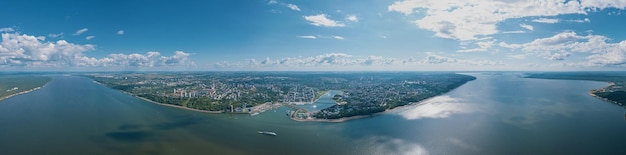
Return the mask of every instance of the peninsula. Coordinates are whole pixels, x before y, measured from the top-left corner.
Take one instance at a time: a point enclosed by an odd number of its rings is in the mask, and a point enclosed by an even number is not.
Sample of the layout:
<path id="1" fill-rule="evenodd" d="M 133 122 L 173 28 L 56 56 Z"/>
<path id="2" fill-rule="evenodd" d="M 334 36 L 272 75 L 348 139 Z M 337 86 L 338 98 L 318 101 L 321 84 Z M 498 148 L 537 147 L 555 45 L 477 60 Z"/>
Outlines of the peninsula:
<path id="1" fill-rule="evenodd" d="M 244 113 L 255 114 L 270 108 L 281 106 L 286 106 L 295 109 L 288 115 L 296 120 L 303 121 L 316 119 L 328 120 L 366 116 L 419 101 L 445 93 L 475 79 L 475 77 L 451 73 L 435 72 L 279 72 L 148 72 L 142 73 L 96 73 L 83 75 L 111 88 L 120 90 L 127 93 L 155 103 L 214 113 Z M 313 103 L 329 90 L 338 90 L 343 91 L 342 95 L 336 97 L 338 104 L 315 112 L 309 112 L 297 106 Z"/>
<path id="2" fill-rule="evenodd" d="M 40 88 L 50 81 L 51 77 L 35 75 L 2 75 L 0 78 L 0 101 L 21 94 L 27 93 Z"/>

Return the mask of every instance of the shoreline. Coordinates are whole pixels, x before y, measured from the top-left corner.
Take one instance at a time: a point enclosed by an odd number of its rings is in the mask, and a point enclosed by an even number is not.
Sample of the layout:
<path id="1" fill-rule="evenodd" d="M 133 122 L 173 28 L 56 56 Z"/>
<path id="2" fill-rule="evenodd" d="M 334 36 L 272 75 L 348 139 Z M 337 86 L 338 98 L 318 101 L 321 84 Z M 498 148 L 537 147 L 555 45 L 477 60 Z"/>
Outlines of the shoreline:
<path id="1" fill-rule="evenodd" d="M 602 90 L 610 87 L 615 85 L 615 83 L 611 82 L 606 82 L 610 85 L 601 88 L 590 90 L 588 92 L 589 95 L 593 97 L 604 101 L 607 102 L 621 106 L 625 108 L 626 108 L 625 105 L 616 101 L 614 101 L 604 97 L 601 97 L 595 94 L 595 92 L 602 92 L 598 90 Z"/>
<path id="2" fill-rule="evenodd" d="M 185 107 L 177 105 L 161 103 L 150 100 L 139 96 L 133 95 L 129 93 L 126 94 L 128 94 L 132 96 L 148 102 L 159 105 L 164 106 L 165 106 L 182 109 L 194 111 L 199 112 L 215 114 L 219 114 L 226 113 L 223 111 L 213 111 L 205 110 L 195 109 L 187 107 Z M 125 93 L 127 92 L 123 92 Z"/>
<path id="3" fill-rule="evenodd" d="M 212 114 L 248 114 L 252 116 L 265 112 L 267 110 L 285 106 L 292 108 L 286 105 L 296 106 L 301 105 L 308 105 L 306 104 L 301 104 L 279 103 L 274 103 L 269 105 L 270 109 L 261 108 L 262 107 L 268 106 L 267 103 L 260 104 L 253 107 L 252 109 L 257 109 L 250 112 L 244 113 L 231 113 L 223 111 L 212 111 L 196 109 L 182 106 L 157 102 L 120 90 L 117 90 L 121 92 L 132 96 L 148 102 L 159 105 L 193 111 Z M 374 113 L 367 115 L 361 115 L 346 117 L 335 119 L 325 119 L 309 117 L 304 119 L 297 118 L 289 116 L 288 117 L 293 120 L 299 122 L 321 122 L 338 123 L 353 120 L 374 117 L 394 111 L 405 107 L 420 106 L 426 101 L 438 96 L 440 96 L 458 88 L 458 87 L 449 91 L 445 93 L 424 99 L 418 102 L 411 102 L 405 105 L 392 108 L 393 109 L 386 109 L 385 111 Z M 107 86 L 94 80 L 94 82 L 103 86 L 107 87 Z M 307 104 L 312 104 L 318 101 L 321 97 L 321 96 L 315 100 L 316 101 Z M 328 94 L 331 92 L 329 91 L 323 94 L 324 95 Z M 264 109 L 260 111 L 259 109 Z"/>
<path id="4" fill-rule="evenodd" d="M 414 107 L 424 105 L 426 100 L 427 101 L 438 96 L 433 96 L 435 97 L 428 98 L 418 102 L 412 102 L 403 106 L 396 107 L 392 109 L 388 109 L 384 111 L 370 114 L 368 115 L 361 115 L 346 117 L 335 119 L 330 119 L 312 118 L 312 117 L 304 119 L 290 117 L 292 120 L 300 122 L 321 122 L 338 123 L 352 120 L 368 118 L 373 117 L 380 115 L 391 113 L 396 111 L 401 110 L 404 108 Z"/>
<path id="5" fill-rule="evenodd" d="M 121 90 L 113 89 L 119 91 L 123 93 L 137 98 L 151 103 L 163 106 L 171 107 L 176 108 L 188 110 L 199 112 L 215 114 L 220 114 L 225 112 L 222 111 L 214 111 L 195 109 L 187 107 L 179 106 L 180 105 L 167 104 L 153 101 L 146 98 L 135 95 Z M 92 80 L 94 83 L 99 84 L 108 88 L 111 88 L 101 83 L 94 80 Z"/>
<path id="6" fill-rule="evenodd" d="M 466 84 L 467 82 L 462 85 L 448 91 L 447 92 L 424 99 L 417 102 L 409 102 L 408 104 L 400 106 L 395 107 L 390 109 L 386 109 L 385 111 L 373 113 L 368 115 L 361 115 L 346 117 L 344 117 L 336 119 L 328 119 L 314 118 L 310 117 L 305 119 L 290 117 L 292 120 L 300 122 L 327 122 L 336 123 L 365 118 L 374 117 L 380 115 L 385 114 L 399 110 L 403 108 L 418 106 L 425 104 L 425 102 L 430 100 L 436 97 L 444 95 L 453 91 Z"/>
<path id="7" fill-rule="evenodd" d="M 591 90 L 587 92 L 589 93 L 588 94 L 593 97 L 604 101 L 607 102 L 621 106 L 625 106 L 624 105 L 618 102 L 611 100 L 607 98 L 601 97 L 594 94 L 595 91 L 596 93 L 596 90 Z"/>
<path id="8" fill-rule="evenodd" d="M 15 96 L 24 94 L 29 93 L 36 90 L 40 89 L 45 86 L 45 84 L 42 86 L 33 88 L 33 89 L 28 90 L 13 94 L 3 97 L 0 98 L 0 101 L 10 98 Z"/>

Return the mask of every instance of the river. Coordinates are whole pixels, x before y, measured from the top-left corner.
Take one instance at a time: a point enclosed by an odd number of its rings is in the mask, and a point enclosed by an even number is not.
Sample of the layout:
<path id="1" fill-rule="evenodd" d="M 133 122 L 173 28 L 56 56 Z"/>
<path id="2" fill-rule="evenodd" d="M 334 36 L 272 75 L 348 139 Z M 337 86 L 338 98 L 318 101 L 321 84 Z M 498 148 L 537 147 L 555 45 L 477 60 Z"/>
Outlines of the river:
<path id="1" fill-rule="evenodd" d="M 297 122 L 288 118 L 284 112 L 290 109 L 283 107 L 252 116 L 239 114 L 210 114 L 152 104 L 98 84 L 84 77 L 57 76 L 42 89 L 0 101 L 0 154 L 219 154 L 626 154 L 623 142 L 626 137 L 626 122 L 623 108 L 589 96 L 586 91 L 608 85 L 606 83 L 585 81 L 530 79 L 519 78 L 514 74 L 488 74 L 472 73 L 478 78 L 446 94 L 430 99 L 419 104 L 397 108 L 381 115 L 339 123 L 311 122 Z M 331 96 L 320 99 L 319 106 L 306 108 L 327 107 Z M 260 130 L 275 131 L 279 136 L 269 136 L 258 134 Z"/>

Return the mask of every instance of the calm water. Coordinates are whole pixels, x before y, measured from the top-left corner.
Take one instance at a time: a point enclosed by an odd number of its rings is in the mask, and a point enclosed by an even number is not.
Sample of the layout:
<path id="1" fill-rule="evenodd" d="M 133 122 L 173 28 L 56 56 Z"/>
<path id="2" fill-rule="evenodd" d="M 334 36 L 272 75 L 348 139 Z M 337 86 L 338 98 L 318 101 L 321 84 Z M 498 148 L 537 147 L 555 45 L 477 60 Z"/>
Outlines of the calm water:
<path id="1" fill-rule="evenodd" d="M 286 108 L 275 109 L 252 117 L 247 115 L 208 114 L 155 105 L 96 84 L 87 78 L 58 76 L 45 87 L 37 91 L 11 98 L 0 102 L 0 154 L 626 154 L 626 149 L 623 145 L 626 138 L 626 122 L 623 108 L 596 99 L 588 95 L 586 91 L 607 85 L 599 82 L 529 79 L 524 79 L 511 75 L 486 75 L 474 74 L 479 78 L 445 95 L 426 101 L 422 104 L 399 108 L 379 116 L 340 123 L 295 122 L 285 116 Z M 273 130 L 279 135 L 274 137 L 257 134 L 256 130 Z M 318 108 L 326 106 L 326 102 L 320 102 Z"/>

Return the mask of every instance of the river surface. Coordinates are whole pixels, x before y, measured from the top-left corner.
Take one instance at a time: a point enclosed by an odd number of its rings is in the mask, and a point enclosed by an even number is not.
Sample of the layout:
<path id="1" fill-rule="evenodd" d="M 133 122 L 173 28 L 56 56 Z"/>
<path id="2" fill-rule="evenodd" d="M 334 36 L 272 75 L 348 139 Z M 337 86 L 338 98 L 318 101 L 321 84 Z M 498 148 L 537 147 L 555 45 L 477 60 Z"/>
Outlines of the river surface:
<path id="1" fill-rule="evenodd" d="M 471 74 L 479 78 L 443 95 L 427 100 L 418 105 L 400 107 L 381 115 L 339 123 L 297 122 L 289 119 L 285 112 L 289 108 L 281 107 L 253 116 L 238 114 L 209 114 L 152 104 L 95 83 L 86 77 L 57 76 L 42 89 L 0 101 L 0 154 L 6 155 L 19 154 L 626 154 L 626 122 L 623 108 L 589 96 L 586 91 L 608 85 L 605 83 L 584 81 L 530 79 L 520 78 L 512 74 L 497 75 Z M 274 131 L 279 135 L 274 137 L 258 134 L 259 129 Z M 326 96 L 317 108 L 329 106 L 327 102 L 331 96 Z"/>

